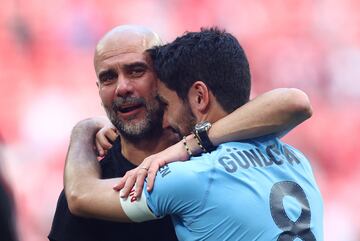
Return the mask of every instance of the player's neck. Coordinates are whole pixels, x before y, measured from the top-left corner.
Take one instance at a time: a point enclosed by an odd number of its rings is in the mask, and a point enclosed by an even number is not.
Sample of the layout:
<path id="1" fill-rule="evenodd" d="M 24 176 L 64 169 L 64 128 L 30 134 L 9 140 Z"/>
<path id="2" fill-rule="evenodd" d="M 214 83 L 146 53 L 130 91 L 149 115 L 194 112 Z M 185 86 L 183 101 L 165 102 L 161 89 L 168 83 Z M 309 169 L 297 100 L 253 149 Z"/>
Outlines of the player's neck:
<path id="1" fill-rule="evenodd" d="M 165 132 L 163 132 L 155 137 L 143 139 L 135 142 L 134 141 L 130 141 L 124 138 L 121 139 L 121 150 L 122 154 L 127 160 L 135 165 L 140 165 L 145 158 L 151 155 L 159 152 L 163 150 L 174 143 L 173 139 L 169 138 L 169 135 Z"/>

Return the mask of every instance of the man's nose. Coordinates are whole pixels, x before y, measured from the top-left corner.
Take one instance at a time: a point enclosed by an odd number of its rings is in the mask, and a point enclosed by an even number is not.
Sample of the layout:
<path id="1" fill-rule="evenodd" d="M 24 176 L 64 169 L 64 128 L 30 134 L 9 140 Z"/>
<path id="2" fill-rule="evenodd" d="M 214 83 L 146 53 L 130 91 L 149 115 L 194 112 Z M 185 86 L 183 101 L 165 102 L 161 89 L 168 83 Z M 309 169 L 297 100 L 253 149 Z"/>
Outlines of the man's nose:
<path id="1" fill-rule="evenodd" d="M 131 81 L 125 77 L 119 75 L 116 88 L 116 95 L 119 96 L 125 96 L 131 94 L 133 91 L 133 85 Z"/>

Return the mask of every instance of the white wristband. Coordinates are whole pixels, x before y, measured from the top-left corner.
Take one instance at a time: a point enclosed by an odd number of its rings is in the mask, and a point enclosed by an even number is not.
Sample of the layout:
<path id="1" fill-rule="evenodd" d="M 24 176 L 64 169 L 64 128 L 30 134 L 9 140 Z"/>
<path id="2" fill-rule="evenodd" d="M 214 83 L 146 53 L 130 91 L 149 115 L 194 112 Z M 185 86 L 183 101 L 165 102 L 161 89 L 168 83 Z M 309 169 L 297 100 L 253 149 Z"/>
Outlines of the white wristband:
<path id="1" fill-rule="evenodd" d="M 119 192 L 120 203 L 123 210 L 128 217 L 128 218 L 134 222 L 140 222 L 157 219 L 161 218 L 154 215 L 147 205 L 146 198 L 145 194 L 143 189 L 140 199 L 136 199 L 134 195 L 134 188 L 126 199 L 121 197 Z"/>

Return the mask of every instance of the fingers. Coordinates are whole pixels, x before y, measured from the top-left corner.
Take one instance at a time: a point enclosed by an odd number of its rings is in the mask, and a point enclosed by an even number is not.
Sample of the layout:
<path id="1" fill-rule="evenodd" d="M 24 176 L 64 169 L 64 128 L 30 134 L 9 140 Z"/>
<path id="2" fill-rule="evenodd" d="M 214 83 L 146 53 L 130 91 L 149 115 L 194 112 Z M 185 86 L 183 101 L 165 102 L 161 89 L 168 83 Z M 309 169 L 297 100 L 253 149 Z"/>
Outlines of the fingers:
<path id="1" fill-rule="evenodd" d="M 99 156 L 102 157 L 104 157 L 106 155 L 106 151 L 104 150 L 102 146 L 98 141 L 97 139 L 95 142 L 95 146 Z"/>
<path id="2" fill-rule="evenodd" d="M 152 162 L 147 173 L 147 191 L 150 192 L 153 188 L 154 183 L 156 175 L 157 172 L 160 167 L 160 164 L 157 162 Z"/>
<path id="3" fill-rule="evenodd" d="M 121 190 L 120 195 L 122 197 L 127 197 L 130 193 L 134 186 L 135 184 L 135 191 L 134 195 L 136 198 L 140 198 L 142 193 L 142 190 L 144 185 L 144 181 L 147 175 L 147 168 L 143 167 L 138 167 L 134 169 L 127 172 L 117 185 L 113 186 L 113 190 L 117 191 Z"/>
<path id="4" fill-rule="evenodd" d="M 117 132 L 110 128 L 104 128 L 97 132 L 95 140 L 95 144 L 99 154 L 99 156 L 103 157 L 107 152 L 107 150 L 111 148 L 112 146 L 111 140 L 113 143 L 117 137 Z"/>
<path id="5" fill-rule="evenodd" d="M 120 180 L 120 181 L 117 185 L 113 186 L 113 190 L 118 191 L 119 191 L 125 186 L 126 180 L 128 176 L 128 173 L 126 173 Z"/>
<path id="6" fill-rule="evenodd" d="M 111 128 L 107 130 L 105 134 L 108 139 L 112 142 L 114 142 L 118 136 L 117 128 L 116 130 L 115 128 Z"/>
<path id="7" fill-rule="evenodd" d="M 155 164 L 153 165 L 151 165 L 151 167 L 149 169 L 147 177 L 147 184 L 146 191 L 150 192 L 152 189 L 153 188 L 155 179 L 156 173 L 159 168 L 159 166 Z"/>
<path id="8" fill-rule="evenodd" d="M 108 140 L 104 132 L 99 131 L 96 135 L 96 142 L 100 142 L 99 143 L 102 147 L 104 149 L 110 149 L 112 147 L 112 143 L 110 143 L 109 138 Z"/>
<path id="9" fill-rule="evenodd" d="M 148 173 L 146 168 L 142 167 L 144 168 L 139 168 L 138 172 L 137 173 L 136 181 L 135 186 L 135 194 L 134 194 L 136 198 L 140 198 L 142 193 L 143 188 L 145 179 Z"/>
<path id="10" fill-rule="evenodd" d="M 130 193 L 132 189 L 134 186 L 136 179 L 136 175 L 134 175 L 136 169 L 134 169 L 128 172 L 129 173 L 130 173 L 127 177 L 125 181 L 125 184 L 120 193 L 120 196 L 123 197 L 127 197 Z"/>

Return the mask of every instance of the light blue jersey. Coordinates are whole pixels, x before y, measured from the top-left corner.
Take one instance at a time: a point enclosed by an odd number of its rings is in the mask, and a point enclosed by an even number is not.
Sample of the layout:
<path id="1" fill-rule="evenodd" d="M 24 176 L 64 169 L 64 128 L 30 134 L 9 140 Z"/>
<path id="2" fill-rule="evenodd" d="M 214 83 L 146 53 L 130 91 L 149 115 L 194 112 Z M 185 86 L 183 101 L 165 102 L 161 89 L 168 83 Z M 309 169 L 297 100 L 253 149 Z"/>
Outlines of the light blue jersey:
<path id="1" fill-rule="evenodd" d="M 267 241 L 274 240 L 323 241 L 323 202 L 309 163 L 301 152 L 275 138 L 269 137 L 263 137 L 244 142 L 233 142 L 220 145 L 218 149 L 209 154 L 204 154 L 199 157 L 193 157 L 190 161 L 172 163 L 160 169 L 157 175 L 153 191 L 149 193 L 145 192 L 147 197 L 147 204 L 157 217 L 171 214 L 177 235 L 180 240 L 212 240 L 216 241 L 231 240 L 241 240 L 245 241 L 262 240 Z"/>

